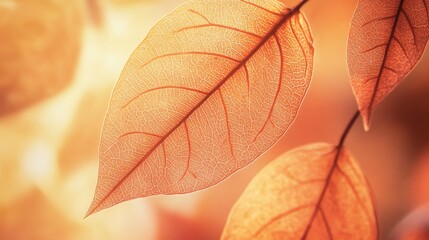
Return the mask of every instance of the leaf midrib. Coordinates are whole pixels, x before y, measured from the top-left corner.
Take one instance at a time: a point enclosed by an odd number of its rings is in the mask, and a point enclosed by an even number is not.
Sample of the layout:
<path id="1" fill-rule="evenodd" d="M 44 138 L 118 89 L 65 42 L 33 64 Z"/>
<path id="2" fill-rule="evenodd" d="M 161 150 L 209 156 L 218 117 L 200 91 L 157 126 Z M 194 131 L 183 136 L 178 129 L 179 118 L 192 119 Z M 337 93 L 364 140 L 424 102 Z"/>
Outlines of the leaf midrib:
<path id="1" fill-rule="evenodd" d="M 377 94 L 378 90 L 385 67 L 388 57 L 390 51 L 391 43 L 392 43 L 395 36 L 396 31 L 398 22 L 399 20 L 401 10 L 402 12 L 404 0 L 400 0 L 397 11 L 396 10 L 395 18 L 389 38 L 386 47 L 385 52 L 382 63 L 381 64 L 379 72 L 377 76 L 376 83 L 374 87 L 374 90 L 371 97 L 370 102 L 368 106 L 368 112 L 371 112 L 374 104 L 375 102 L 375 98 Z"/>
<path id="2" fill-rule="evenodd" d="M 217 85 L 179 122 L 167 133 L 148 151 L 122 179 L 100 200 L 98 204 L 88 211 L 87 216 L 88 216 L 95 212 L 104 201 L 132 174 L 157 148 L 175 131 L 198 109 L 215 93 L 220 89 L 226 81 L 227 81 L 238 71 L 258 52 L 260 48 L 264 46 L 265 44 L 285 23 L 288 20 L 294 15 L 299 12 L 300 8 L 309 0 L 302 0 L 301 2 L 288 12 L 282 15 L 280 19 L 252 50 L 243 60 L 238 63 L 236 67 L 221 81 Z"/>

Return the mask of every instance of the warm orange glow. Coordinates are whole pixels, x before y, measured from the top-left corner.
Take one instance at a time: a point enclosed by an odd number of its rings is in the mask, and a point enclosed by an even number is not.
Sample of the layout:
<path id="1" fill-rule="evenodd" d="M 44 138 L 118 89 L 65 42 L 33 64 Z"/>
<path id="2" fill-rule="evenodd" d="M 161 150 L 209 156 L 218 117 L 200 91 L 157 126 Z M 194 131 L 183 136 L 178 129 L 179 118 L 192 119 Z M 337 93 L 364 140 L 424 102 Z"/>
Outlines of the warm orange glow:
<path id="1" fill-rule="evenodd" d="M 56 165 L 57 161 L 54 151 L 51 146 L 43 142 L 34 142 L 29 145 L 26 150 L 24 150 L 22 158 L 22 168 L 21 177 L 28 181 L 44 185 L 49 184 L 56 181 L 55 176 L 57 173 L 57 169 Z"/>
<path id="2" fill-rule="evenodd" d="M 297 118 L 284 137 L 257 160 L 218 185 L 194 193 L 181 195 L 157 196 L 129 201 L 83 219 L 92 198 L 97 181 L 100 135 L 112 91 L 129 57 L 156 23 L 186 0 L 46 0 L 0 0 L 0 95 L 3 91 L 5 74 L 15 73 L 29 76 L 25 89 L 37 92 L 36 85 L 45 86 L 53 81 L 52 77 L 40 78 L 31 77 L 31 69 L 61 72 L 70 68 L 62 80 L 68 81 L 64 88 L 52 89 L 51 95 L 18 110 L 0 116 L 0 240 L 11 240 L 87 240 L 143 240 L 219 240 L 230 210 L 250 181 L 259 171 L 285 152 L 295 147 L 321 141 L 336 143 L 350 117 L 357 109 L 350 84 L 347 66 L 347 43 L 352 16 L 358 1 L 310 0 L 302 9 L 312 29 L 315 50 L 313 79 Z M 354 127 L 346 144 L 356 157 L 374 190 L 382 240 L 390 238 L 392 229 L 410 212 L 429 203 L 428 179 L 429 173 L 427 152 L 429 148 L 429 85 L 428 77 L 429 55 L 427 51 L 409 76 L 380 104 L 372 118 L 371 131 L 365 133 L 359 124 Z M 59 54 L 54 60 L 58 65 L 47 64 L 46 53 L 36 60 L 30 59 L 28 66 L 20 64 L 17 56 L 7 55 L 7 61 L 1 50 L 15 51 L 14 39 L 9 39 L 19 27 L 10 23 L 24 21 L 36 25 L 51 14 L 40 14 L 38 18 L 29 19 L 38 8 L 19 8 L 24 2 L 41 7 L 49 2 L 55 2 L 71 11 L 71 4 L 79 3 L 81 7 L 82 34 L 60 35 L 64 43 L 46 44 L 52 47 L 44 53 L 54 51 Z M 68 65 L 71 60 L 61 54 L 64 45 L 80 42 L 80 48 L 72 51 L 78 54 L 75 64 Z M 94 9 L 101 12 L 99 24 L 90 17 L 87 1 L 100 5 Z M 33 37 L 24 39 L 29 42 L 45 35 L 35 29 Z M 290 8 L 300 0 L 283 0 Z M 426 221 L 421 218 L 415 218 L 418 226 Z M 61 63 L 66 69 L 59 70 Z M 2 14 L 5 9 L 11 14 Z"/>

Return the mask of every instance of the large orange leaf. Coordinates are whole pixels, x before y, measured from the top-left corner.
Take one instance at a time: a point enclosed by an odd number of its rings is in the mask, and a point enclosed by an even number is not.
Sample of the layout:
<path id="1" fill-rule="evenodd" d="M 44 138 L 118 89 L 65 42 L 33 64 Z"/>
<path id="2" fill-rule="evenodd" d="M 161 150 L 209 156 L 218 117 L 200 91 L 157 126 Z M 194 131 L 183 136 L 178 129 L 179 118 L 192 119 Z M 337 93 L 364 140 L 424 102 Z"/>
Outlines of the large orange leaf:
<path id="1" fill-rule="evenodd" d="M 285 132 L 294 120 L 310 82 L 313 59 L 312 39 L 308 25 L 299 10 L 306 0 L 291 11 L 275 0 L 194 0 L 178 8 L 159 22 L 132 55 L 123 72 L 113 94 L 101 138 L 99 177 L 95 197 L 88 214 L 130 199 L 158 194 L 174 194 L 190 192 L 212 186 L 251 162 L 274 144 Z"/>
<path id="2" fill-rule="evenodd" d="M 348 48 L 348 62 L 352 85 L 364 122 L 366 129 L 369 129 L 370 118 L 375 106 L 399 84 L 413 68 L 421 57 L 423 53 L 429 37 L 428 4 L 429 6 L 429 0 L 361 0 L 354 15 L 351 26 Z"/>
<path id="3" fill-rule="evenodd" d="M 378 229 L 371 194 L 366 180 L 358 165 L 346 150 L 339 151 L 336 147 L 325 144 L 316 144 L 297 149 L 282 156 L 270 164 L 253 179 L 233 208 L 221 239 L 286 239 L 290 240 L 299 239 L 315 239 L 319 240 L 328 239 L 363 239 L 368 240 L 377 239 Z"/>
<path id="4" fill-rule="evenodd" d="M 73 78 L 79 54 L 83 24 L 83 7 L 81 1 L 51 0 L 23 0 L 21 1 L 0 1 L 0 8 L 0 116 L 17 111 L 54 95 L 69 85 Z"/>

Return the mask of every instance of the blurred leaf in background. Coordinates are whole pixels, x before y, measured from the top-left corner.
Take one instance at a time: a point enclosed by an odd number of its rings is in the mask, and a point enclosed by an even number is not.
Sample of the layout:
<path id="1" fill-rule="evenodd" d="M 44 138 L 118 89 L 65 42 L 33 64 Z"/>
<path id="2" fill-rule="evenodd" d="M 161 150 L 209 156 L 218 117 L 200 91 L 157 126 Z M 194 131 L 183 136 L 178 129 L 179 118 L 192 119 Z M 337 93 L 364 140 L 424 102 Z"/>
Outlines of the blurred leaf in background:
<path id="1" fill-rule="evenodd" d="M 74 74 L 80 50 L 83 21 L 83 9 L 81 1 L 51 0 L 26 0 L 20 1 L 6 0 L 0 2 L 0 52 L 0 116 L 19 110 L 51 96 L 68 86 L 73 79 Z"/>
<path id="2" fill-rule="evenodd" d="M 418 208 L 407 215 L 403 219 L 395 228 L 390 236 L 390 240 L 425 240 L 429 239 L 429 205 L 423 205 Z"/>

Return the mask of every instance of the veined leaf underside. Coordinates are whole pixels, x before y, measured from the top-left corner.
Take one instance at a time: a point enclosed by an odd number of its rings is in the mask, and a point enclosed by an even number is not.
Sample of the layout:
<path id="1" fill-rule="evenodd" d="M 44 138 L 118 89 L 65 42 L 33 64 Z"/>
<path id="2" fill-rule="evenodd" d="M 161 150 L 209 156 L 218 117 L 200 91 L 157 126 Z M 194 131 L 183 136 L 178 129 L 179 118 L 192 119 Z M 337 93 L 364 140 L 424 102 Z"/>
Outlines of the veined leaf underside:
<path id="1" fill-rule="evenodd" d="M 393 1 L 377 0 L 375 1 L 363 0 L 359 4 L 353 20 L 350 35 L 348 51 L 349 55 L 348 59 L 353 88 L 358 101 L 359 108 L 364 116 L 365 127 L 368 128 L 371 114 L 375 106 L 399 84 L 413 68 L 421 57 L 429 37 L 429 26 L 427 0 L 397 0 Z"/>
<path id="2" fill-rule="evenodd" d="M 242 39 L 247 48 L 240 49 L 240 45 L 224 52 L 232 52 L 236 49 L 237 54 L 228 54 L 204 50 L 205 46 L 187 44 L 179 47 L 184 51 L 159 53 L 143 44 L 135 51 L 153 51 L 153 57 L 144 60 L 140 57 L 129 61 L 130 70 L 123 73 L 115 91 L 104 127 L 112 130 L 102 138 L 101 158 L 120 159 L 124 151 L 132 151 L 132 159 L 124 170 L 120 170 L 106 189 L 102 189 L 103 194 L 95 198 L 88 215 L 104 206 L 110 206 L 122 201 L 121 197 L 128 194 L 119 188 L 132 183 L 126 183 L 130 176 L 138 173 L 145 162 L 153 170 L 159 171 L 159 177 L 166 182 L 163 190 L 151 179 L 147 181 L 151 187 L 136 195 L 152 195 L 158 193 L 170 194 L 193 191 L 214 184 L 245 165 L 270 146 L 265 146 L 267 131 L 276 131 L 276 139 L 286 131 L 285 121 L 290 125 L 308 86 L 312 65 L 312 40 L 305 21 L 299 13 L 299 9 L 306 1 L 294 8 L 280 12 L 258 5 L 259 1 L 194 1 L 178 10 L 177 16 L 170 17 L 180 23 L 170 29 L 167 38 L 179 42 L 196 35 L 204 37 L 200 32 L 222 31 L 221 34 L 233 39 L 238 38 Z M 262 85 L 255 77 L 260 75 L 255 59 L 262 59 L 263 64 L 271 63 L 274 70 L 270 79 L 268 96 L 260 115 L 256 117 L 259 123 L 248 132 L 241 132 L 247 136 L 240 144 L 249 146 L 238 146 L 237 128 L 237 108 L 241 108 L 243 113 L 255 111 L 251 105 L 257 103 L 253 95 L 261 90 L 253 85 Z M 255 12 L 264 17 L 261 21 L 269 27 L 265 33 L 260 33 L 243 23 L 241 27 L 222 24 L 217 17 L 204 12 L 204 8 L 221 6 L 220 2 L 251 7 Z M 201 164 L 192 160 L 202 154 L 202 139 L 195 141 L 196 136 L 204 137 L 205 133 L 214 135 L 206 141 L 218 140 L 213 132 L 225 133 L 225 138 L 219 140 L 224 146 L 217 148 L 210 144 L 213 152 L 217 152 L 230 162 L 214 162 L 209 173 L 210 179 L 204 179 L 208 171 L 195 165 Z M 176 70 L 179 79 L 174 84 L 157 82 L 154 87 L 146 87 L 142 90 L 135 90 L 141 83 L 129 90 L 130 83 L 144 72 L 148 77 L 173 74 Z M 150 131 L 137 126 L 128 116 L 136 116 L 143 107 L 153 112 L 149 117 L 154 119 L 163 114 L 169 117 L 167 122 L 155 121 Z M 208 71 L 206 75 L 197 81 L 191 77 L 180 79 L 180 73 L 187 71 L 192 72 L 188 65 L 197 66 L 193 73 Z M 279 120 L 279 109 L 287 106 L 292 109 L 286 119 Z M 211 80 L 222 75 L 211 68 L 200 67 L 222 65 L 226 71 L 220 79 Z M 285 45 L 297 48 L 297 52 L 285 58 Z M 100 161 L 100 171 L 112 168 L 112 163 Z M 207 43 L 208 47 L 219 48 L 229 44 L 223 40 L 224 45 Z M 214 111 L 223 117 L 211 120 L 208 116 Z M 222 168 L 220 176 L 212 176 L 213 168 Z M 162 96 L 156 104 L 147 100 L 157 95 Z M 279 103 L 279 99 L 285 100 L 286 93 L 294 97 L 284 103 Z M 295 66 L 301 66 L 296 72 L 297 77 L 289 75 Z M 149 35 L 156 37 L 162 34 L 153 29 Z M 182 16 L 190 17 L 192 21 L 187 20 L 188 25 L 183 24 Z M 302 64 L 291 61 L 292 57 L 302 59 Z M 280 36 L 279 32 L 291 32 L 288 37 Z M 124 115 L 126 122 L 118 125 L 117 118 L 124 120 Z M 176 109 L 171 107 L 173 97 L 177 105 Z M 172 153 L 173 139 L 177 149 Z M 243 151 L 244 148 L 249 149 L 252 155 Z M 120 192 L 118 197 L 111 197 L 116 192 Z M 217 161 L 220 156 L 213 155 L 213 159 Z M 205 126 L 209 128 L 197 135 Z M 223 127 L 213 131 L 221 123 Z M 283 83 L 292 79 L 294 83 Z M 164 113 L 154 111 L 160 108 Z M 174 156 L 180 159 L 172 162 Z M 158 71 L 160 65 L 163 71 Z M 148 123 L 153 120 L 143 120 Z M 164 71 L 170 68 L 175 70 Z"/>

